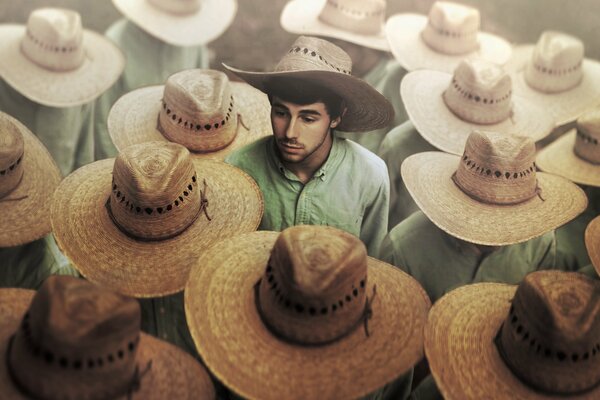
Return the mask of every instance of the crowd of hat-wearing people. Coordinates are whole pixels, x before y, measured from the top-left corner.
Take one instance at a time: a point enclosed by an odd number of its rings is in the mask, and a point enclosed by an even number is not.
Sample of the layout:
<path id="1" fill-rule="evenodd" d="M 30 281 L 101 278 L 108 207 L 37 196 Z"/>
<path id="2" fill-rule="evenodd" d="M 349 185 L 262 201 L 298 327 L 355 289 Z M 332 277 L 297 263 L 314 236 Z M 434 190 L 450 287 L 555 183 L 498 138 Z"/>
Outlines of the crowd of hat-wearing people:
<path id="1" fill-rule="evenodd" d="M 0 24 L 0 336 L 0 397 L 9 399 L 218 398 L 287 399 L 363 399 L 599 398 L 600 316 L 598 312 L 600 244 L 600 63 L 585 57 L 583 41 L 562 32 L 547 30 L 534 45 L 513 46 L 500 37 L 479 30 L 482 16 L 475 8 L 448 2 L 434 2 L 428 15 L 398 14 L 386 19 L 385 0 L 292 0 L 282 9 L 281 27 L 299 36 L 271 71 L 259 72 L 223 65 L 228 74 L 207 68 L 212 56 L 206 45 L 226 31 L 237 11 L 236 1 L 112 0 L 124 17 L 101 35 L 83 28 L 77 12 L 52 8 L 34 10 L 25 24 Z"/>

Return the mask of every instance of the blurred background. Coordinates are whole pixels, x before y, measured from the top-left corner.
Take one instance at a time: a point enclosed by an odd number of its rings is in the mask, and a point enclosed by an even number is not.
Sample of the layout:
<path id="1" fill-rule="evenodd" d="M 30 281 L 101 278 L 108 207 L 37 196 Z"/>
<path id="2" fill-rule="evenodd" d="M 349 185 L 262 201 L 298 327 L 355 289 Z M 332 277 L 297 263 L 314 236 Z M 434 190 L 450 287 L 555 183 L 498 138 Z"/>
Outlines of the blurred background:
<path id="1" fill-rule="evenodd" d="M 549 29 L 561 30 L 576 36 L 583 40 L 586 47 L 586 56 L 600 60 L 600 0 L 455 0 L 462 3 L 471 5 L 480 9 L 482 20 L 482 29 L 498 34 L 515 43 L 535 42 L 542 31 Z M 224 35 L 209 45 L 215 54 L 212 66 L 220 69 L 220 63 L 224 62 L 238 67 L 259 70 L 269 70 L 286 51 L 296 37 L 283 31 L 279 24 L 279 16 L 287 0 L 238 0 L 238 13 L 232 25 Z M 25 23 L 29 14 L 33 9 L 45 6 L 64 7 L 76 10 L 81 14 L 84 27 L 102 32 L 113 22 L 121 17 L 110 0 L 0 0 L 0 23 Z M 426 14 L 434 0 L 388 0 L 388 16 L 401 12 L 414 12 Z"/>

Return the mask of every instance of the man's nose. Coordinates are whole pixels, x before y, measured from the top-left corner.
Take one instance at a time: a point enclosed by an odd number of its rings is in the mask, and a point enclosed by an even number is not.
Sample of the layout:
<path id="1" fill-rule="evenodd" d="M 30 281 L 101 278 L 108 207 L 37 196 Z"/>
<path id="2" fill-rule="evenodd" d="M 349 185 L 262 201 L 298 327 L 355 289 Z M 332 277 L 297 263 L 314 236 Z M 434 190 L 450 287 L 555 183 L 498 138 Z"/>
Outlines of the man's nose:
<path id="1" fill-rule="evenodd" d="M 297 139 L 299 136 L 299 125 L 297 120 L 295 117 L 291 117 L 286 130 L 286 138 L 289 139 Z"/>

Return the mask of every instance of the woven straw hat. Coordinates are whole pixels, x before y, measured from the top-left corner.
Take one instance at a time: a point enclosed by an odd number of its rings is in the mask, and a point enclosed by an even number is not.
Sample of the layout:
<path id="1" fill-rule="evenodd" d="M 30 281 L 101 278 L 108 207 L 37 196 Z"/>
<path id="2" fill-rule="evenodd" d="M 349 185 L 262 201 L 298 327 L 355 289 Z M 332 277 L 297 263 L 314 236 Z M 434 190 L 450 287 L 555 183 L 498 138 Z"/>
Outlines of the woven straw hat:
<path id="1" fill-rule="evenodd" d="M 228 69 L 239 76 L 251 85 L 264 92 L 268 92 L 269 82 L 289 79 L 306 80 L 324 87 L 332 91 L 342 98 L 347 111 L 337 129 L 346 132 L 364 132 L 385 127 L 391 122 L 394 116 L 394 109 L 387 99 L 365 81 L 351 75 L 352 61 L 346 52 L 328 41 L 312 37 L 300 36 L 294 43 L 289 51 L 282 58 L 273 72 L 248 72 L 224 65 Z"/>
<path id="2" fill-rule="evenodd" d="M 292 0 L 285 5 L 280 18 L 281 25 L 286 31 L 296 34 L 330 37 L 342 40 L 366 47 L 382 51 L 389 51 L 389 46 L 384 28 L 387 7 L 386 0 Z"/>
<path id="3" fill-rule="evenodd" d="M 140 308 L 138 302 L 79 279 L 65 276 L 53 276 L 48 278 L 37 292 L 18 289 L 0 289 L 0 353 L 3 361 L 0 365 L 0 391 L 4 400 L 12 400 L 36 398 L 95 399 L 127 399 L 129 392 L 133 399 L 215 399 L 215 390 L 206 370 L 193 358 L 174 346 L 140 332 Z"/>
<path id="4" fill-rule="evenodd" d="M 107 90 L 118 78 L 124 69 L 125 59 L 118 47 L 100 34 L 82 28 L 80 15 L 74 11 L 56 8 L 42 8 L 33 11 L 30 15 L 26 26 L 13 24 L 0 25 L 0 57 L 3 61 L 0 65 L 0 76 L 19 93 L 31 100 L 42 105 L 54 107 L 70 107 L 90 102 Z"/>
<path id="5" fill-rule="evenodd" d="M 600 215 L 591 221 L 586 228 L 585 233 L 585 244 L 588 254 L 593 265 L 597 273 L 600 275 Z"/>
<path id="6" fill-rule="evenodd" d="M 438 1 L 433 4 L 427 17 L 419 14 L 396 14 L 389 18 L 385 28 L 392 53 L 398 62 L 407 70 L 428 69 L 451 73 L 462 59 L 469 57 L 478 57 L 502 65 L 507 63 L 511 57 L 512 47 L 507 41 L 497 36 L 480 31 L 480 15 L 477 9 L 456 3 L 442 1 Z"/>
<path id="7" fill-rule="evenodd" d="M 584 57 L 584 45 L 580 39 L 560 32 L 552 31 L 544 31 L 535 45 L 522 45 L 516 47 L 511 67 L 515 72 L 515 88 L 525 96 L 544 108 L 556 121 L 559 126 L 576 120 L 580 115 L 600 102 L 600 62 Z"/>
<path id="8" fill-rule="evenodd" d="M 540 151 L 537 157 L 537 165 L 543 171 L 562 176 L 578 184 L 600 187 L 600 107 L 596 107 L 581 115 L 577 121 L 577 126 Z"/>
<path id="9" fill-rule="evenodd" d="M 237 0 L 112 0 L 115 7 L 130 20 L 151 35 L 169 44 L 177 46 L 198 46 L 206 44 L 221 36 L 232 23 L 237 11 Z"/>
<path id="10" fill-rule="evenodd" d="M 267 96 L 256 89 L 244 83 L 230 82 L 224 73 L 213 70 L 192 69 L 180 72 L 170 76 L 165 85 L 148 87 L 135 90 L 121 97 L 112 107 L 108 117 L 108 129 L 114 144 L 119 151 L 130 145 L 152 141 L 171 141 L 181 144 L 190 150 L 193 157 L 223 159 L 232 151 L 252 142 L 261 137 L 271 135 L 270 106 Z"/>
<path id="11" fill-rule="evenodd" d="M 581 188 L 564 178 L 554 175 L 535 172 L 535 145 L 530 139 L 519 136 L 508 136 L 496 133 L 475 131 L 469 137 L 462 157 L 439 152 L 425 152 L 409 156 L 401 165 L 401 174 L 409 192 L 419 207 L 435 225 L 452 236 L 477 244 L 500 246 L 523 242 L 542 235 L 568 222 L 584 211 L 587 205 L 587 198 Z"/>
<path id="12" fill-rule="evenodd" d="M 446 399 L 553 399 L 558 398 L 581 399 L 597 399 L 600 395 L 600 318 L 598 308 L 599 283 L 578 273 L 555 271 L 538 271 L 527 275 L 518 287 L 495 283 L 480 283 L 461 287 L 447 294 L 436 303 L 429 315 L 425 336 L 425 349 L 432 373 L 439 388 Z"/>
<path id="13" fill-rule="evenodd" d="M 51 231 L 50 214 L 50 199 L 54 191 L 59 185 L 61 178 L 60 172 L 51 156 L 42 143 L 21 123 L 7 114 L 0 112 L 0 215 L 0 248 L 19 245 L 33 241 L 46 235 Z"/>
<path id="14" fill-rule="evenodd" d="M 321 226 L 295 226 L 281 232 L 256 232 L 224 240 L 202 255 L 193 268 L 185 292 L 185 306 L 188 325 L 200 354 L 213 373 L 227 386 L 243 397 L 264 399 L 355 398 L 373 391 L 401 375 L 422 358 L 422 333 L 430 303 L 426 293 L 415 280 L 395 267 L 366 256 L 365 247 L 356 237 L 334 228 Z"/>
<path id="15" fill-rule="evenodd" d="M 57 243 L 76 268 L 89 280 L 128 295 L 139 297 L 157 297 L 181 291 L 184 287 L 191 266 L 199 255 L 217 241 L 241 233 L 250 232 L 256 229 L 262 216 L 263 202 L 259 188 L 251 178 L 239 169 L 219 161 L 191 159 L 189 151 L 177 143 L 150 142 L 128 147 L 114 159 L 98 161 L 80 168 L 65 179 L 55 193 L 52 209 L 52 224 Z"/>
<path id="16" fill-rule="evenodd" d="M 407 74 L 401 82 L 400 92 L 407 112 L 417 131 L 430 143 L 438 149 L 457 155 L 462 154 L 468 136 L 474 130 L 486 130 L 509 134 L 524 135 L 536 142 L 549 135 L 555 126 L 554 122 L 541 107 L 513 92 L 512 79 L 501 66 L 479 59 L 467 59 L 460 62 L 452 75 L 444 72 L 429 70 L 415 71 Z"/>

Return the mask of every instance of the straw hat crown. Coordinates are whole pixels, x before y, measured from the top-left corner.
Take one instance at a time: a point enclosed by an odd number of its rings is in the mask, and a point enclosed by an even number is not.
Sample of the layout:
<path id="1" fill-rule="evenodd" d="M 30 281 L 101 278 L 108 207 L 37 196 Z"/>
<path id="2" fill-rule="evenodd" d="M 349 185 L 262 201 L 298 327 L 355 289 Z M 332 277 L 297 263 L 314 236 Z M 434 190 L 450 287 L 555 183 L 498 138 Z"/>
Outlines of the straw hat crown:
<path id="1" fill-rule="evenodd" d="M 543 271 L 527 275 L 517 290 L 508 315 L 499 333 L 497 340 L 500 353 L 511 370 L 527 384 L 543 391 L 558 394 L 572 394 L 588 390 L 600 383 L 600 284 L 582 275 L 553 271 Z"/>
<path id="2" fill-rule="evenodd" d="M 21 181 L 24 171 L 23 167 L 21 163 L 24 153 L 24 141 L 18 127 L 5 118 L 0 118 L 0 198 L 4 197 L 16 188 Z"/>
<path id="3" fill-rule="evenodd" d="M 314 226 L 296 226 L 284 230 L 279 236 L 273 248 L 269 262 L 259 288 L 259 302 L 262 315 L 267 325 L 284 338 L 302 344 L 318 344 L 330 342 L 350 332 L 361 321 L 367 300 L 366 292 L 367 258 L 365 246 L 356 237 L 338 230 Z"/>
<path id="4" fill-rule="evenodd" d="M 474 58 L 461 61 L 455 69 L 450 86 L 443 92 L 443 99 L 450 110 L 463 120 L 478 124 L 494 124 L 505 120 L 510 117 L 512 108 L 512 79 L 501 66 L 481 59 Z"/>
<path id="5" fill-rule="evenodd" d="M 421 33 L 422 38 L 426 44 L 436 51 L 446 54 L 457 55 L 469 53 L 478 49 L 477 35 L 480 25 L 480 15 L 477 9 L 452 2 L 438 1 L 433 4 L 429 12 L 427 25 Z"/>
<path id="6" fill-rule="evenodd" d="M 198 178 L 189 151 L 181 145 L 167 142 L 149 142 L 128 147 L 118 155 L 114 163 L 112 189 L 109 202 L 109 211 L 114 223 L 127 234 L 137 238 L 149 240 L 159 240 L 174 236 L 186 229 L 197 218 L 202 206 L 201 195 L 198 185 Z"/>
<path id="7" fill-rule="evenodd" d="M 168 78 L 164 90 L 162 105 L 158 119 L 158 129 L 168 140 L 181 144 L 192 151 L 205 152 L 210 152 L 218 150 L 227 146 L 234 140 L 237 133 L 237 122 L 238 116 L 235 108 L 234 99 L 227 76 L 222 72 L 211 70 L 192 69 L 176 73 Z"/>
<path id="8" fill-rule="evenodd" d="M 575 154 L 586 161 L 595 164 L 600 164 L 600 148 L 599 144 L 600 140 L 600 108 L 595 108 L 585 113 L 577 120 L 577 132 L 574 149 Z"/>
<path id="9" fill-rule="evenodd" d="M 382 31 L 385 20 L 386 12 L 386 2 L 383 0 L 327 0 L 321 12 L 318 17 L 322 22 L 341 29 L 360 34 L 369 35 L 374 35 L 378 34 Z"/>
<path id="10" fill-rule="evenodd" d="M 62 71 L 69 71 L 77 68 L 84 62 L 85 52 L 82 44 L 83 40 L 83 30 L 80 15 L 75 11 L 57 8 L 42 8 L 33 11 L 28 19 L 25 35 L 22 39 L 21 48 L 26 57 L 38 65 L 49 70 Z"/>
<path id="11" fill-rule="evenodd" d="M 147 0 L 151 5 L 155 7 L 164 12 L 176 15 L 181 15 L 192 14 L 200 10 L 201 6 L 201 0 Z"/>
<path id="12" fill-rule="evenodd" d="M 341 72 L 350 76 L 352 69 L 352 62 L 350 57 L 344 50 L 328 41 L 314 37 L 300 36 L 294 43 L 289 51 L 282 58 L 275 68 L 274 72 L 313 71 Z"/>
<path id="13" fill-rule="evenodd" d="M 52 276 L 48 278 L 38 291 L 22 321 L 20 328 L 14 336 L 9 352 L 9 367 L 17 383 L 36 398 L 111 398 L 127 394 L 136 374 L 136 354 L 140 331 L 140 305 L 134 300 L 106 290 L 77 278 Z"/>
<path id="14" fill-rule="evenodd" d="M 493 132 L 474 131 L 467 140 L 464 152 L 456 172 L 453 176 L 453 180 L 461 190 L 476 200 L 491 204 L 516 204 L 530 199 L 538 193 L 535 163 L 535 144 L 530 138 L 514 135 L 506 135 Z"/>
<path id="15" fill-rule="evenodd" d="M 525 79 L 528 85 L 535 89 L 547 93 L 554 93 L 566 91 L 578 85 L 583 78 L 584 44 L 577 38 L 560 32 L 550 31 L 545 31 L 540 37 L 532 53 L 531 59 L 527 64 L 525 70 Z"/>

